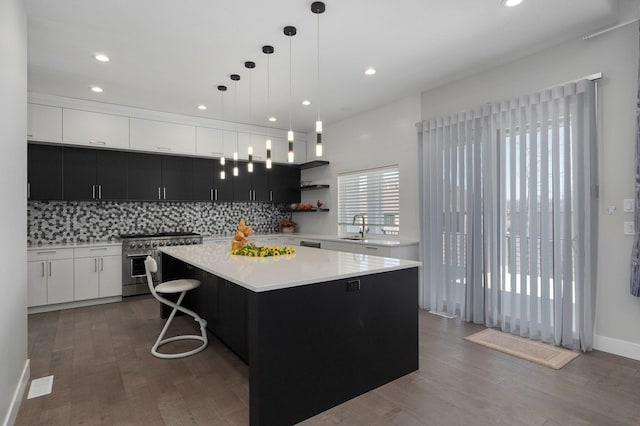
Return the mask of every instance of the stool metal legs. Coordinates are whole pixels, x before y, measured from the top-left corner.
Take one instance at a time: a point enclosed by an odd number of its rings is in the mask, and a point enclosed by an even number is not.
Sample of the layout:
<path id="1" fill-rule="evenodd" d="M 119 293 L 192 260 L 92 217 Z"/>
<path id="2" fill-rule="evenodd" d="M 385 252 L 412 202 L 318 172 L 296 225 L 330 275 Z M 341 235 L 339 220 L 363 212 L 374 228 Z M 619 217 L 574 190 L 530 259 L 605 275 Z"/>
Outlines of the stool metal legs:
<path id="1" fill-rule="evenodd" d="M 206 328 L 207 322 L 194 312 L 184 307 L 180 306 L 187 291 L 185 291 L 180 294 L 177 304 L 159 295 L 158 299 L 163 303 L 174 308 L 173 309 L 161 332 L 151 350 L 151 353 L 158 358 L 169 359 L 181 358 L 195 354 L 205 349 L 208 343 L 208 338 Z M 165 339 L 163 338 L 174 318 L 178 310 L 192 317 L 199 323 L 200 327 L 201 335 L 184 335 L 176 336 Z M 161 345 L 180 340 L 197 340 L 204 343 L 198 347 L 190 351 L 172 354 L 161 353 L 157 350 Z"/>

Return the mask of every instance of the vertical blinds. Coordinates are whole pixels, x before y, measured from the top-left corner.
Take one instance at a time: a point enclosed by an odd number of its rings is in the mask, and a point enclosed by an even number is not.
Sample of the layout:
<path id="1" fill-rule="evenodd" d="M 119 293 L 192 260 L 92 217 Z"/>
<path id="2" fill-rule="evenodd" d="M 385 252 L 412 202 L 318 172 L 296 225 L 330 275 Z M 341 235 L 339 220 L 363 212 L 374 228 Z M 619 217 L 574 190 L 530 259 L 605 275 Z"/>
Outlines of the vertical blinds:
<path id="1" fill-rule="evenodd" d="M 354 215 L 361 214 L 366 215 L 366 223 L 371 233 L 384 233 L 388 229 L 396 233 L 399 229 L 399 168 L 395 166 L 338 175 L 338 219 L 339 225 L 352 225 Z"/>

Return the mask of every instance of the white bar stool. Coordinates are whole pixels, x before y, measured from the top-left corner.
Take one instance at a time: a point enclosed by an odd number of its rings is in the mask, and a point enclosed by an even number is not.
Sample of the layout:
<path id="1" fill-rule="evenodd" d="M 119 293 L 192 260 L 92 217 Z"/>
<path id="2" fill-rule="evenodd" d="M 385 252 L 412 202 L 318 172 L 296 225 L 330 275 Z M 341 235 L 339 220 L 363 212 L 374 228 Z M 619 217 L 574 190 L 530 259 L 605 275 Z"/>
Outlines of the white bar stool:
<path id="1" fill-rule="evenodd" d="M 158 358 L 169 359 L 181 358 L 195 354 L 203 350 L 208 345 L 208 340 L 206 328 L 207 322 L 194 312 L 181 306 L 182 301 L 187 291 L 194 289 L 200 286 L 200 281 L 193 279 L 181 279 L 163 282 L 154 287 L 151 274 L 157 272 L 158 267 L 154 257 L 147 256 L 145 263 L 146 274 L 149 288 L 154 297 L 164 304 L 174 308 L 173 309 L 161 332 L 151 350 L 151 353 Z M 201 335 L 181 335 L 164 339 L 164 336 L 178 310 L 192 317 L 199 323 L 200 327 Z M 161 345 L 180 340 L 197 340 L 204 343 L 195 349 L 186 352 L 169 354 L 165 353 L 161 353 L 157 350 Z M 168 294 L 180 293 L 179 300 L 175 303 L 161 296 L 157 293 Z"/>

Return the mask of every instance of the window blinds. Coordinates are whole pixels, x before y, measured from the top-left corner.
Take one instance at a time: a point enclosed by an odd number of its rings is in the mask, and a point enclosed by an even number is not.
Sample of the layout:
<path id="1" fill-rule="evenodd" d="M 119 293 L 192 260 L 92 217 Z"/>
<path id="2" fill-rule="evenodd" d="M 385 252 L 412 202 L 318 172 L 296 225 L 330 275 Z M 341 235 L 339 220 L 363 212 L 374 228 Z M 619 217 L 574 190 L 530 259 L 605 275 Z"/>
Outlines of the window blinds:
<path id="1" fill-rule="evenodd" d="M 338 222 L 341 227 L 352 225 L 354 216 L 358 214 L 365 214 L 366 224 L 370 233 L 379 234 L 398 234 L 400 221 L 399 214 L 399 170 L 397 166 L 388 167 L 343 174 L 338 176 Z"/>

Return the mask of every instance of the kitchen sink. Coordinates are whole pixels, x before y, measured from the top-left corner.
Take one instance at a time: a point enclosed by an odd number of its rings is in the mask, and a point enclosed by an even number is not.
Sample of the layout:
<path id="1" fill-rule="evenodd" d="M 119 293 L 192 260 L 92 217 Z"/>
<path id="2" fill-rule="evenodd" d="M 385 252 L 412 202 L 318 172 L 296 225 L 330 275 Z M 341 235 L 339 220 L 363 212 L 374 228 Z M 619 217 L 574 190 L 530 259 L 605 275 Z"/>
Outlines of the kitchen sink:
<path id="1" fill-rule="evenodd" d="M 346 240 L 363 241 L 365 241 L 360 237 L 354 236 L 351 236 L 347 237 L 340 237 L 340 239 Z"/>

